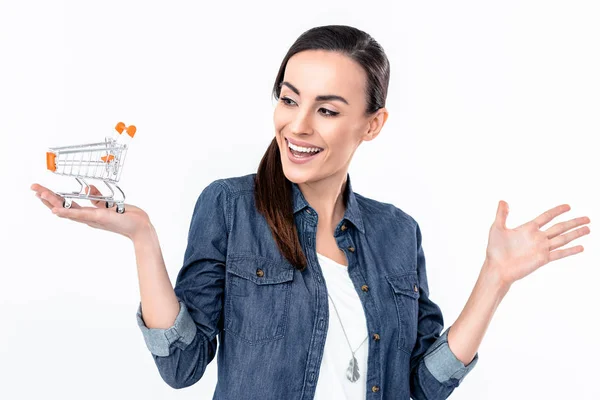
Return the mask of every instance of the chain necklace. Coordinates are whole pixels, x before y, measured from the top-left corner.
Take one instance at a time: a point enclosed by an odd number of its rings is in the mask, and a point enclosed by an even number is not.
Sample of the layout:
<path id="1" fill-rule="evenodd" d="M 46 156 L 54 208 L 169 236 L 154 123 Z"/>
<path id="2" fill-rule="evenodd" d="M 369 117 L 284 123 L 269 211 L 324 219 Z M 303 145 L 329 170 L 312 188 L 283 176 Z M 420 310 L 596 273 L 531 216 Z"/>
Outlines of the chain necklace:
<path id="1" fill-rule="evenodd" d="M 339 314 L 331 296 L 327 295 L 331 301 L 333 305 L 344 334 L 348 343 L 350 350 L 352 354 L 352 358 L 349 363 L 349 365 L 346 371 L 346 378 L 352 382 L 356 382 L 360 376 L 359 372 L 358 363 L 356 359 L 354 354 L 364 343 L 367 339 L 368 335 L 358 347 L 357 349 L 353 351 L 340 318 Z"/>

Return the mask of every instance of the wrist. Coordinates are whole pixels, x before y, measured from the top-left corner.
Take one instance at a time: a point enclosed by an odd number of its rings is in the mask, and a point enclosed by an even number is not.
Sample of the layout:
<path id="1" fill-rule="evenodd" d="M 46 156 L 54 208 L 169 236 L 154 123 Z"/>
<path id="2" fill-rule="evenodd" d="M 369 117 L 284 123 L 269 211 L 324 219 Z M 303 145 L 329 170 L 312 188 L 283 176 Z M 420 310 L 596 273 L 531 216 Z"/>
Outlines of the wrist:
<path id="1" fill-rule="evenodd" d="M 129 239 L 133 242 L 134 246 L 143 242 L 147 242 L 151 238 L 155 237 L 156 233 L 155 228 L 149 220 L 142 223 L 131 235 L 130 233 Z"/>
<path id="2" fill-rule="evenodd" d="M 512 284 L 511 282 L 506 282 L 502 277 L 501 270 L 501 266 L 495 264 L 486 258 L 486 259 L 481 270 L 479 279 L 489 288 L 489 290 L 497 294 L 501 299 L 509 291 Z"/>

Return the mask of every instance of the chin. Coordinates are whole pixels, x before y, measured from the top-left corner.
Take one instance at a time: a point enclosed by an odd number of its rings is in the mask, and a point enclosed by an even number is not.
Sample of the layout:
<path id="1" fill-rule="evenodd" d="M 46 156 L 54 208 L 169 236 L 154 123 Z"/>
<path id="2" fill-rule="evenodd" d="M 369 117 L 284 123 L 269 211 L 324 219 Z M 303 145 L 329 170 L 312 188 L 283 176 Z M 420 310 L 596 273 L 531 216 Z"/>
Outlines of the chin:
<path id="1" fill-rule="evenodd" d="M 298 171 L 295 167 L 288 168 L 284 165 L 282 169 L 285 176 L 288 180 L 292 182 L 297 184 L 304 183 L 310 180 L 312 174 L 306 171 Z"/>

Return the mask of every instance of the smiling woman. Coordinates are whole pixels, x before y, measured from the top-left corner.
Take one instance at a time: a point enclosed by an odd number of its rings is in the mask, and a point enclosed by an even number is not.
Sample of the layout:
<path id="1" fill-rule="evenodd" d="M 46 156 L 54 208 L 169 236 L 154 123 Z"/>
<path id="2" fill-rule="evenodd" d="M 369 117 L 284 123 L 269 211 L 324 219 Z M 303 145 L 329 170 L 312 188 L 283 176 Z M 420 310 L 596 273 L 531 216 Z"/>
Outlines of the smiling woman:
<path id="1" fill-rule="evenodd" d="M 430 297 L 421 227 L 413 217 L 392 204 L 375 200 L 354 192 L 348 169 L 358 146 L 379 136 L 389 114 L 385 107 L 390 73 L 389 61 L 380 45 L 369 34 L 350 26 L 332 25 L 313 28 L 300 35 L 283 59 L 272 89 L 277 103 L 273 113 L 274 136 L 255 173 L 213 180 L 198 196 L 190 224 L 183 265 L 172 288 L 154 227 L 145 211 L 129 204 L 124 215 L 105 209 L 101 201 L 94 201 L 95 209 L 73 204 L 72 209 L 62 209 L 62 198 L 38 185 L 31 186 L 45 204 L 61 217 L 125 235 L 133 241 L 142 296 L 135 317 L 162 379 L 173 388 L 189 387 L 202 378 L 209 363 L 218 356 L 218 378 L 213 399 L 392 399 L 439 400 L 448 398 L 478 362 L 478 348 L 494 313 L 513 283 L 549 262 L 584 251 L 582 246 L 560 249 L 571 241 L 589 233 L 587 216 L 541 228 L 571 208 L 565 203 L 512 230 L 507 227 L 508 203 L 500 201 L 489 234 L 484 264 L 469 300 L 457 320 L 444 330 L 442 310 Z M 101 196 L 96 187 L 90 187 L 90 195 Z"/>
<path id="2" fill-rule="evenodd" d="M 427 400 L 447 398 L 479 361 L 477 350 L 489 321 L 513 281 L 540 264 L 535 264 L 552 249 L 586 233 L 559 235 L 569 227 L 558 225 L 544 233 L 538 228 L 566 209 L 555 208 L 522 229 L 508 230 L 504 224 L 508 210 L 502 201 L 490 233 L 487 258 L 478 281 L 460 318 L 444 331 L 442 311 L 430 297 L 420 224 L 400 209 L 353 192 L 348 167 L 359 144 L 377 137 L 389 116 L 385 106 L 390 71 L 387 57 L 377 42 L 366 33 L 352 27 L 335 25 L 314 28 L 302 34 L 284 57 L 272 89 L 277 103 L 273 116 L 275 135 L 255 174 L 215 180 L 201 193 L 194 211 L 184 265 L 178 275 L 174 290 L 180 309 L 171 328 L 162 329 L 143 319 L 141 304 L 136 318 L 164 380 L 174 387 L 190 386 L 200 379 L 216 353 L 219 337 L 219 367 L 215 398 L 290 399 L 406 399 Z M 579 251 L 572 248 L 553 255 L 556 259 Z M 589 219 L 571 220 L 570 227 L 581 225 Z M 157 305 L 149 314 L 155 318 Z"/>
<path id="3" fill-rule="evenodd" d="M 302 269 L 307 265 L 307 261 L 296 234 L 294 225 L 289 220 L 291 200 L 289 186 L 290 182 L 298 184 L 307 197 L 313 197 L 313 193 L 320 193 L 319 197 L 337 198 L 342 189 L 354 152 L 363 141 L 370 141 L 378 135 L 388 116 L 385 104 L 389 81 L 389 62 L 383 50 L 377 42 L 363 31 L 347 26 L 327 26 L 314 28 L 302 34 L 291 47 L 282 62 L 273 87 L 273 95 L 278 102 L 274 112 L 275 137 L 266 152 L 259 166 L 256 177 L 256 207 L 265 216 L 282 253 L 290 263 Z M 337 201 L 335 217 L 343 215 L 341 202 Z M 306 157 L 311 148 L 317 148 L 322 150 Z M 332 213 L 328 211 L 329 219 Z"/>

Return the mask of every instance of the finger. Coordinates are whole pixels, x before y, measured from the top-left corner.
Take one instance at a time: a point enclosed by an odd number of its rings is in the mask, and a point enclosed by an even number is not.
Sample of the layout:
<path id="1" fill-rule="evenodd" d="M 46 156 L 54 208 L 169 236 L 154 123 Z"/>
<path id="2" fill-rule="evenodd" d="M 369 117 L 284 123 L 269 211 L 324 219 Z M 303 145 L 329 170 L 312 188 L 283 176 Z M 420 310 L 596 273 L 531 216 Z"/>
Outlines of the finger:
<path id="1" fill-rule="evenodd" d="M 89 188 L 89 192 L 88 194 L 88 189 L 86 186 L 86 194 L 94 196 L 102 196 L 102 194 L 94 185 L 90 185 Z M 104 207 L 105 201 L 95 200 L 90 200 L 93 205 L 97 207 Z"/>
<path id="2" fill-rule="evenodd" d="M 497 212 L 496 217 L 496 223 L 501 227 L 506 230 L 506 223 L 509 211 L 509 207 L 507 202 L 500 200 L 498 204 Z"/>
<path id="3" fill-rule="evenodd" d="M 30 186 L 30 189 L 34 191 L 39 192 L 46 190 L 50 190 L 49 189 L 39 184 L 35 183 Z"/>
<path id="4" fill-rule="evenodd" d="M 570 248 L 560 250 L 552 251 L 549 255 L 549 262 L 556 260 L 575 254 L 582 252 L 583 252 L 584 248 L 582 245 L 578 245 Z"/>
<path id="5" fill-rule="evenodd" d="M 550 241 L 550 251 L 563 246 L 568 243 L 577 238 L 589 234 L 591 229 L 587 226 L 575 230 L 556 237 Z"/>
<path id="6" fill-rule="evenodd" d="M 45 188 L 45 187 L 38 184 L 34 184 L 30 187 L 38 196 L 45 191 L 49 191 L 49 189 Z"/>
<path id="7" fill-rule="evenodd" d="M 52 207 L 63 207 L 64 198 L 48 190 L 44 190 L 40 195 L 40 198 L 51 204 Z M 72 202 L 71 207 L 71 208 L 76 209 L 82 207 L 75 202 Z"/>
<path id="8" fill-rule="evenodd" d="M 67 218 L 79 222 L 88 224 L 92 223 L 97 224 L 99 221 L 99 216 L 97 212 L 98 210 L 94 208 L 88 207 L 82 207 L 75 209 L 67 209 L 54 207 L 52 210 L 53 213 L 62 218 Z"/>
<path id="9" fill-rule="evenodd" d="M 38 184 L 32 184 L 30 188 L 35 192 L 38 194 L 43 194 L 41 193 L 48 192 L 54 194 L 56 194 L 50 190 L 50 189 Z"/>
<path id="10" fill-rule="evenodd" d="M 47 192 L 52 192 L 48 190 L 48 189 L 41 185 L 37 184 L 32 184 L 30 188 L 33 190 L 37 198 L 39 198 L 43 203 L 45 205 L 51 209 L 54 207 L 53 202 L 49 199 L 48 195 L 44 195 L 43 199 L 41 195 Z"/>
<path id="11" fill-rule="evenodd" d="M 570 206 L 567 204 L 563 204 L 546 211 L 533 220 L 532 222 L 537 225 L 538 229 L 540 228 L 559 215 L 564 213 L 570 210 Z"/>
<path id="12" fill-rule="evenodd" d="M 30 188 L 35 192 L 37 197 L 41 199 L 46 205 L 50 204 L 50 207 L 62 207 L 63 205 L 64 198 L 45 187 L 41 185 L 37 184 L 32 184 Z M 80 208 L 80 205 L 74 202 L 72 202 L 71 208 Z"/>
<path id="13" fill-rule="evenodd" d="M 58 203 L 52 200 L 48 201 L 48 195 L 44 195 L 42 198 L 42 195 L 38 192 L 36 192 L 36 197 L 40 199 L 44 205 L 50 209 L 54 208 L 55 207 L 63 207 L 63 203 L 58 204 Z M 75 202 L 72 202 L 71 207 L 72 208 L 80 208 L 81 206 Z M 59 196 L 59 199 L 63 199 L 63 198 Z"/>
<path id="14" fill-rule="evenodd" d="M 44 205 L 50 209 L 54 208 L 52 207 L 54 206 L 47 201 L 43 199 L 42 200 L 39 194 L 36 194 L 37 197 L 41 200 Z"/>
<path id="15" fill-rule="evenodd" d="M 551 239 L 558 235 L 584 224 L 590 223 L 590 219 L 587 217 L 582 217 L 578 218 L 556 224 L 547 230 L 546 232 L 548 239 Z"/>

